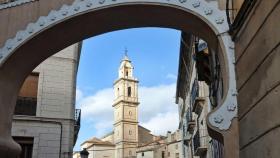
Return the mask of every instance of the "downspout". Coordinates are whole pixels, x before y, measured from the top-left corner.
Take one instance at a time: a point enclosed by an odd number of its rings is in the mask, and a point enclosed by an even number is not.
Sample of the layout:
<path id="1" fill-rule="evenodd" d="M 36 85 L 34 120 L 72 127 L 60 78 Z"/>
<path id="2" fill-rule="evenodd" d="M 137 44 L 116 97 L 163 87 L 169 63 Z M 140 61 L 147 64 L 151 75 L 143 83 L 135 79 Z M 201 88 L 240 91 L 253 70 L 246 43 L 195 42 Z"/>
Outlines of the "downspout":
<path id="1" fill-rule="evenodd" d="M 229 1 L 231 0 L 226 0 L 226 11 L 227 21 L 230 31 L 231 29 L 232 26 L 230 17 L 229 12 Z M 232 3 L 232 8 L 233 6 L 233 1 Z"/>

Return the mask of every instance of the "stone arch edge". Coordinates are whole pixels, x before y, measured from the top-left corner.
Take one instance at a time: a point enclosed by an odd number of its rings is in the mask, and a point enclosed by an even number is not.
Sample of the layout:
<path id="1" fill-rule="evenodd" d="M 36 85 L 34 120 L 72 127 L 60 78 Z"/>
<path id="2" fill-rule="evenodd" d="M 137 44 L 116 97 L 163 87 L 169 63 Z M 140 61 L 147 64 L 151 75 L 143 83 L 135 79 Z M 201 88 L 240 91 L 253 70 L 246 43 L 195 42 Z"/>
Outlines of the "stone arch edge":
<path id="1" fill-rule="evenodd" d="M 221 13 L 217 6 L 214 2 L 208 2 L 196 0 L 180 0 L 176 1 L 152 0 L 139 0 L 135 1 L 123 0 L 113 0 L 109 1 L 101 0 L 98 1 L 94 0 L 77 0 L 71 5 L 63 5 L 59 10 L 55 11 L 51 11 L 47 16 L 43 16 L 39 18 L 36 22 L 28 24 L 25 30 L 18 31 L 15 37 L 7 40 L 4 45 L 0 50 L 0 68 L 8 59 L 12 54 L 26 42 L 38 34 L 64 20 L 87 12 L 93 11 L 97 9 L 101 9 L 105 7 L 110 7 L 116 5 L 126 5 L 130 3 L 133 4 L 142 4 L 146 3 L 149 4 L 153 3 L 157 4 L 174 6 L 178 7 L 183 8 L 196 16 L 207 23 L 213 30 L 218 37 L 219 41 L 224 57 L 226 69 L 228 77 L 228 88 L 222 104 L 217 107 L 213 112 L 209 113 L 207 122 L 208 126 L 216 131 L 225 131 L 229 129 L 233 118 L 237 117 L 237 111 L 236 86 L 234 64 L 234 44 L 231 39 L 227 32 L 228 28 L 224 21 L 225 21 L 225 13 Z"/>

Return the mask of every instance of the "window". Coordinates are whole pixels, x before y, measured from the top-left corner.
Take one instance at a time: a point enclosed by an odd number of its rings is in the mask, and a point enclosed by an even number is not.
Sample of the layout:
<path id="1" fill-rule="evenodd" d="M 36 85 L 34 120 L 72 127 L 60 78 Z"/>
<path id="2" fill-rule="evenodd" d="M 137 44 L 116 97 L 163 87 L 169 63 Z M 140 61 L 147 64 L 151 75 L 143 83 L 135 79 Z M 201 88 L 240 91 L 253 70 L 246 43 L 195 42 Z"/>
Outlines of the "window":
<path id="1" fill-rule="evenodd" d="M 176 153 L 175 156 L 175 158 L 179 158 L 179 153 Z"/>
<path id="2" fill-rule="evenodd" d="M 142 157 L 144 157 L 144 152 L 142 152 Z"/>
<path id="3" fill-rule="evenodd" d="M 129 151 L 129 155 L 131 156 L 132 155 L 132 151 L 130 149 Z"/>
<path id="4" fill-rule="evenodd" d="M 129 111 L 129 115 L 132 116 L 132 111 Z"/>
<path id="5" fill-rule="evenodd" d="M 126 77 L 128 77 L 128 71 L 126 71 Z"/>
<path id="6" fill-rule="evenodd" d="M 128 87 L 128 97 L 131 97 L 131 87 Z"/>
<path id="7" fill-rule="evenodd" d="M 176 144 L 175 147 L 175 149 L 178 149 L 178 144 Z"/>
<path id="8" fill-rule="evenodd" d="M 130 129 L 129 131 L 129 135 L 132 135 L 132 131 Z"/>
<path id="9" fill-rule="evenodd" d="M 31 73 L 25 80 L 20 90 L 19 95 L 17 99 L 16 105 L 14 113 L 16 115 L 29 115 L 34 116 L 36 115 L 37 101 L 38 82 L 39 77 L 39 73 Z"/>
<path id="10" fill-rule="evenodd" d="M 33 138 L 31 137 L 13 137 L 16 142 L 21 146 L 22 150 L 21 154 L 19 158 L 32 158 L 33 144 Z"/>
<path id="11" fill-rule="evenodd" d="M 168 152 L 168 157 L 170 157 L 170 152 Z"/>
<path id="12" fill-rule="evenodd" d="M 166 152 L 162 151 L 162 158 L 165 158 L 165 153 Z"/>
<path id="13" fill-rule="evenodd" d="M 171 136 L 171 140 L 174 141 L 175 141 L 175 134 L 172 134 Z"/>

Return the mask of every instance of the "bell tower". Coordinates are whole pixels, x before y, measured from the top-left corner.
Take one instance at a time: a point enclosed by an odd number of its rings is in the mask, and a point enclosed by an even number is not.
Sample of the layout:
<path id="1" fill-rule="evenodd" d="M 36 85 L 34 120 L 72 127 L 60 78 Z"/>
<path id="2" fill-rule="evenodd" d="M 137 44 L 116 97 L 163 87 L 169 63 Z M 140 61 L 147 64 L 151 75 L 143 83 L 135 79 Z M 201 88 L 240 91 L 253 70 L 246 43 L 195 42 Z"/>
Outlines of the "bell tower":
<path id="1" fill-rule="evenodd" d="M 138 97 L 138 81 L 133 75 L 133 68 L 132 64 L 127 55 L 127 50 L 124 57 L 121 62 L 118 74 L 119 74 L 118 78 L 114 83 L 114 91 L 115 97 L 113 105 L 114 111 L 114 138 L 116 146 L 115 158 L 131 158 L 136 157 L 136 149 L 138 142 L 138 104 L 139 106 Z"/>

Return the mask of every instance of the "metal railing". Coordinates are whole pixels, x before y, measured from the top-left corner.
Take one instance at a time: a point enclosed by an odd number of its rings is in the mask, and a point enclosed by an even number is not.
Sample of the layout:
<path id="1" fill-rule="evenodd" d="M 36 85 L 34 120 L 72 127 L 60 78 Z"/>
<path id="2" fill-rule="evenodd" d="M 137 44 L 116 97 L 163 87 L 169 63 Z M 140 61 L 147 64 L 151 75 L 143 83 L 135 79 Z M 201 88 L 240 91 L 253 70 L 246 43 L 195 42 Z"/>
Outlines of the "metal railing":
<path id="1" fill-rule="evenodd" d="M 200 146 L 200 140 L 199 131 L 197 131 L 193 138 L 193 143 L 194 151 L 196 151 Z"/>
<path id="2" fill-rule="evenodd" d="M 74 144 L 75 144 L 78 137 L 78 134 L 80 129 L 81 115 L 81 109 L 75 109 L 75 113 L 74 120 L 75 118 L 74 129 Z"/>
<path id="3" fill-rule="evenodd" d="M 211 153 L 213 158 L 224 158 L 223 149 L 224 151 L 223 146 L 221 143 L 214 139 L 212 139 L 210 143 L 211 144 L 210 148 L 211 146 Z"/>
<path id="4" fill-rule="evenodd" d="M 197 79 L 195 79 L 192 87 L 191 94 L 190 103 L 192 109 L 193 107 L 194 102 L 195 104 L 195 100 L 199 95 L 199 85 Z"/>
<path id="5" fill-rule="evenodd" d="M 81 114 L 81 109 L 75 109 L 75 125 L 76 125 L 80 126 Z"/>
<path id="6" fill-rule="evenodd" d="M 189 107 L 186 114 L 186 122 L 188 125 L 188 122 L 193 121 L 192 114 L 191 110 L 190 109 Z"/>
<path id="7" fill-rule="evenodd" d="M 17 115 L 25 115 L 34 116 L 36 115 L 37 103 L 37 98 L 31 97 L 18 97 L 17 100 L 15 109 L 14 114 Z"/>
<path id="8" fill-rule="evenodd" d="M 206 129 L 198 129 L 198 130 L 194 136 L 193 139 L 193 147 L 194 155 L 196 156 L 200 156 L 204 155 L 207 151 L 209 146 L 210 146 L 209 141 L 209 137 L 208 133 Z"/>

